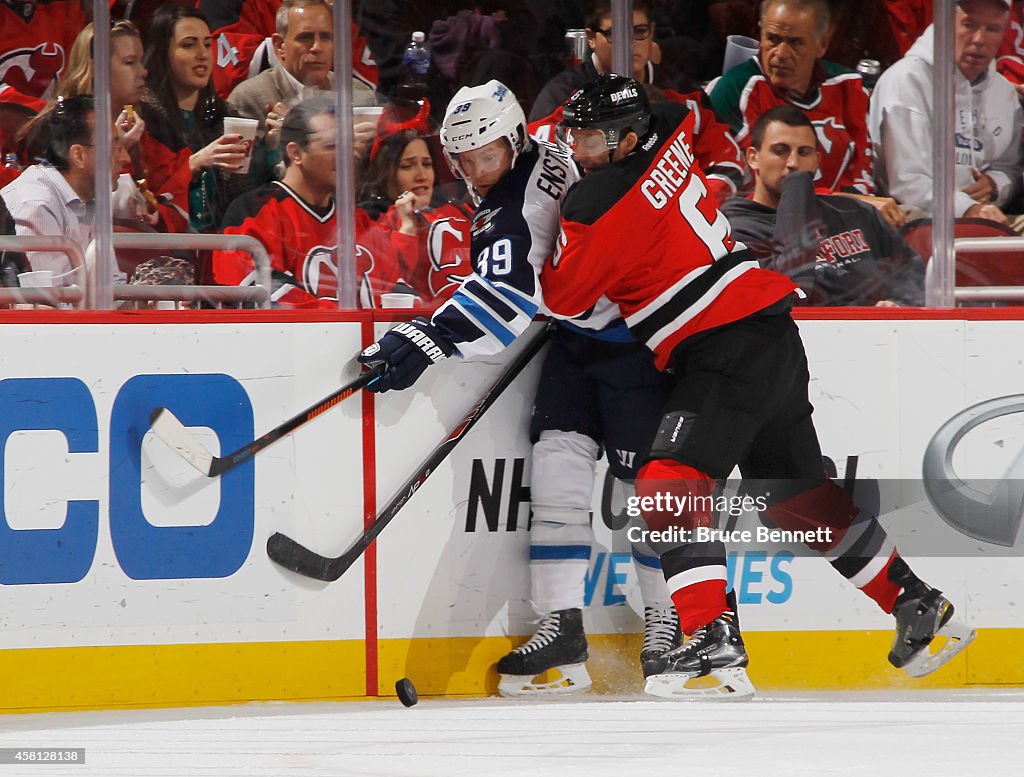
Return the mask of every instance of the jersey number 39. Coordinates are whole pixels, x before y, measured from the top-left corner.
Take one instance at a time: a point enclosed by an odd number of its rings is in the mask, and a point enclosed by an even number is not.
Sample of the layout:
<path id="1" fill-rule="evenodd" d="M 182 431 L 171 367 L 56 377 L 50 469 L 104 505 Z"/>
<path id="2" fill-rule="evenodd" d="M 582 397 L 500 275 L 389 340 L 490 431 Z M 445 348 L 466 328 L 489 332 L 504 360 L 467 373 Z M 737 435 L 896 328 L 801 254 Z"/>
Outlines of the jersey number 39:
<path id="1" fill-rule="evenodd" d="M 483 248 L 477 258 L 477 272 L 484 277 L 508 275 L 512 269 L 513 254 L 511 241 L 507 237 Z"/>

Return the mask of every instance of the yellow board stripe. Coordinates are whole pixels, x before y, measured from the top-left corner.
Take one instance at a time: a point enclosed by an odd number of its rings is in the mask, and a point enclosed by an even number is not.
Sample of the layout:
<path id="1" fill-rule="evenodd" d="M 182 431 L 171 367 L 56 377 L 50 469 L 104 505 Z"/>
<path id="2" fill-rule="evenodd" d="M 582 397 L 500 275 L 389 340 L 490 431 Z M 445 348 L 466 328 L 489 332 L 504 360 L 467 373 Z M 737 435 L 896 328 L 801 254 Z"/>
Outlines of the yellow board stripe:
<path id="1" fill-rule="evenodd" d="M 267 700 L 315 700 L 363 698 L 365 687 L 364 642 L 342 641 L 93 647 L 0 650 L 0 677 L 5 678 L 0 712 L 36 712 L 62 710 L 205 705 Z M 983 629 L 971 647 L 936 674 L 918 681 L 891 667 L 885 660 L 892 640 L 892 631 L 750 632 L 745 635 L 751 659 L 749 675 L 760 690 L 828 690 L 957 687 L 1024 684 L 1024 662 L 1007 662 L 1004 658 L 1024 652 L 1024 629 Z M 393 697 L 395 680 L 410 676 L 421 695 L 480 695 L 496 693 L 497 676 L 492 667 L 520 639 L 491 638 L 392 639 L 379 641 L 379 695 Z M 594 681 L 594 693 L 637 694 L 643 686 L 638 663 L 639 635 L 591 635 L 589 669 Z"/>
<path id="2" fill-rule="evenodd" d="M 339 641 L 91 647 L 0 650 L 0 672 L 4 690 L 0 700 L 0 712 L 31 712 L 122 707 L 161 707 L 232 703 L 259 700 L 315 700 L 364 696 L 365 657 L 363 640 Z"/>

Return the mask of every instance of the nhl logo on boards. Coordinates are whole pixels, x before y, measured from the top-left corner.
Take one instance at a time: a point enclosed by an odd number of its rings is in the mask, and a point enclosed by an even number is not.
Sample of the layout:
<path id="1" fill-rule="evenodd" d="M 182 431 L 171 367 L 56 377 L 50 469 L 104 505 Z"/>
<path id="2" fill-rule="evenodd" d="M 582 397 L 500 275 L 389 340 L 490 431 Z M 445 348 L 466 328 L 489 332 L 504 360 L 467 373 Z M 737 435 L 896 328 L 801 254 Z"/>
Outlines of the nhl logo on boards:
<path id="1" fill-rule="evenodd" d="M 614 104 L 622 101 L 628 99 L 636 98 L 638 95 L 637 89 L 631 86 L 627 86 L 621 90 L 610 95 L 611 102 Z"/>

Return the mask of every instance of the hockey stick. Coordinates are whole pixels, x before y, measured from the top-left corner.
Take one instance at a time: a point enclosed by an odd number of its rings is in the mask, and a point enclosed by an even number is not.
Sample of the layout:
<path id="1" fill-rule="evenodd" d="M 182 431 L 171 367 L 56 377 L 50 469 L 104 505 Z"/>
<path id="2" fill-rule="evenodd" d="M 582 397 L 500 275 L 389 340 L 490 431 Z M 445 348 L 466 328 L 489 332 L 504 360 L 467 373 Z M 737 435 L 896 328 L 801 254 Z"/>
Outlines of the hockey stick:
<path id="1" fill-rule="evenodd" d="M 352 382 L 340 388 L 300 413 L 274 428 L 256 440 L 223 457 L 214 456 L 182 423 L 171 411 L 163 407 L 154 408 L 150 417 L 151 428 L 160 439 L 205 476 L 212 478 L 220 475 L 252 457 L 257 453 L 378 379 L 384 373 L 383 365 L 361 374 Z"/>
<path id="2" fill-rule="evenodd" d="M 356 561 L 429 477 L 449 455 L 486 411 L 529 363 L 547 341 L 546 328 L 531 341 L 509 365 L 501 376 L 471 409 L 455 428 L 428 456 L 354 543 L 338 557 L 321 556 L 278 531 L 267 539 L 267 554 L 270 559 L 284 568 L 304 576 L 327 582 L 335 581 Z"/>

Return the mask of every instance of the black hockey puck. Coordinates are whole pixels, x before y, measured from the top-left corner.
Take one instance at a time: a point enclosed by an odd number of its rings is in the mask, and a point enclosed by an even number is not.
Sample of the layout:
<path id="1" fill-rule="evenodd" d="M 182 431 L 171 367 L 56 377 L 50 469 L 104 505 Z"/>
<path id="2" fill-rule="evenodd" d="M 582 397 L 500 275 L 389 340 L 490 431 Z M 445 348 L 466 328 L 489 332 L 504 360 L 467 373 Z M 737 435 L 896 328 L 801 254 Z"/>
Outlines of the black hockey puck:
<path id="1" fill-rule="evenodd" d="M 410 707 L 414 705 L 418 702 L 418 695 L 414 685 L 408 678 L 402 678 L 395 683 L 395 687 L 396 693 L 403 706 Z"/>

